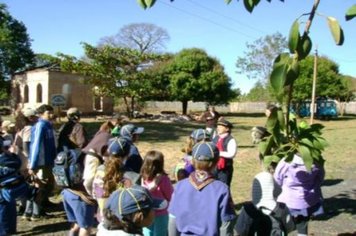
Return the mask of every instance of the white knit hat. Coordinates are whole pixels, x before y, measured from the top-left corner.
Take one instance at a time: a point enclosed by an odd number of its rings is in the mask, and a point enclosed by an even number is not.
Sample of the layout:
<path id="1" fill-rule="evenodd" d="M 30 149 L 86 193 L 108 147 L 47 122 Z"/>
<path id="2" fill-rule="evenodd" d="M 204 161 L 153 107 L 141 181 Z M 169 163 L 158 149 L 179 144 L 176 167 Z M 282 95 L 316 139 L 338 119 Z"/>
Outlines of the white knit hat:
<path id="1" fill-rule="evenodd" d="M 253 203 L 257 208 L 264 207 L 270 210 L 273 210 L 276 206 L 276 202 L 274 194 L 275 192 L 275 188 L 276 186 L 272 175 L 268 172 L 262 172 L 258 174 L 257 174 L 254 179 L 252 189 L 252 201 Z"/>

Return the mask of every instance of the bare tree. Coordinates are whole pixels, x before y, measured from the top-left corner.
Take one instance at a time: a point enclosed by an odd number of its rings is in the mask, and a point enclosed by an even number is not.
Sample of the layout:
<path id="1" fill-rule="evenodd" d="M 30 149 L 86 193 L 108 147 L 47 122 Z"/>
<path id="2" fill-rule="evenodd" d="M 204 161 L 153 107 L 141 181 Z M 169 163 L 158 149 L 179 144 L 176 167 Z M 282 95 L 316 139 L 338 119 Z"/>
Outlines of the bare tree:
<path id="1" fill-rule="evenodd" d="M 169 41 L 170 37 L 166 30 L 160 27 L 153 24 L 145 23 L 134 23 L 127 25 L 123 26 L 116 35 L 101 38 L 99 42 L 99 46 L 108 45 L 116 47 L 125 47 L 138 50 L 142 53 L 159 52 L 165 49 L 165 45 L 167 41 Z"/>

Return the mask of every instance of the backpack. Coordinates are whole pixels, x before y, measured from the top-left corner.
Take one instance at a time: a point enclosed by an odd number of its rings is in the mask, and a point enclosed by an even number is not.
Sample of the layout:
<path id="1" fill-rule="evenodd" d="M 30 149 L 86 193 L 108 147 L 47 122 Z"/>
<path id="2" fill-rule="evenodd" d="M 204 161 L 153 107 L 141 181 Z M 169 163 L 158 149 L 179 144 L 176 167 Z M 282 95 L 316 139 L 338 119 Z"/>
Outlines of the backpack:
<path id="1" fill-rule="evenodd" d="M 54 161 L 54 167 L 52 168 L 52 172 L 54 176 L 56 184 L 60 187 L 67 188 L 72 188 L 77 185 L 82 183 L 83 171 L 84 170 L 83 163 L 83 156 L 79 150 L 75 149 L 68 149 L 70 150 L 65 150 L 57 154 L 57 155 Z"/>
<path id="2" fill-rule="evenodd" d="M 21 197 L 27 196 L 27 194 L 29 190 L 29 186 L 22 175 L 16 174 L 15 174 L 8 177 L 4 180 L 1 180 L 0 187 L 0 203 L 4 201 L 10 202 L 15 200 Z"/>
<path id="3" fill-rule="evenodd" d="M 262 209 L 268 209 L 264 207 L 257 208 L 252 204 L 254 203 L 245 203 L 244 208 L 246 212 L 252 219 L 252 224 L 249 230 L 249 231 L 248 235 L 252 236 L 253 235 L 261 236 L 260 235 L 282 236 L 287 235 L 287 233 L 281 220 L 279 219 L 278 214 L 274 209 L 269 215 L 262 212 Z"/>

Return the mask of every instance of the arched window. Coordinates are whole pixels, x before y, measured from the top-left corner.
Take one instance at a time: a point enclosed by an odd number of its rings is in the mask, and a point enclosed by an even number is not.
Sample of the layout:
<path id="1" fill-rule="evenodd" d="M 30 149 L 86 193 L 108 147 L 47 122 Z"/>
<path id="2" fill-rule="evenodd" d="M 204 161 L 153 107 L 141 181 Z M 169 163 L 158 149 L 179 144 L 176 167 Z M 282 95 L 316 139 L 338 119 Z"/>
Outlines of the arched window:
<path id="1" fill-rule="evenodd" d="M 37 87 L 37 93 L 36 102 L 38 103 L 42 103 L 42 88 L 41 84 L 38 84 Z"/>
<path id="2" fill-rule="evenodd" d="M 24 95 L 23 100 L 24 98 L 23 102 L 25 103 L 28 103 L 29 101 L 29 90 L 28 85 L 25 85 L 24 88 Z"/>

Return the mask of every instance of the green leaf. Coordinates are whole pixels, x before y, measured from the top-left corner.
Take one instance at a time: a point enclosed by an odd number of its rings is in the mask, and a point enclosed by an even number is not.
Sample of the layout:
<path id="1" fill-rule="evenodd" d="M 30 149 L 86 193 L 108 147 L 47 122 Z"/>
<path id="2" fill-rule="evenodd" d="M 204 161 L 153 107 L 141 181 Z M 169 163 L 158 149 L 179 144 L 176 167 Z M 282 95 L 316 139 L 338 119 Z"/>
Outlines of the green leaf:
<path id="1" fill-rule="evenodd" d="M 301 156 L 303 160 L 307 170 L 310 171 L 313 163 L 313 158 L 312 158 L 310 149 L 306 146 L 302 145 L 299 145 L 299 147 L 297 149 Z"/>
<path id="2" fill-rule="evenodd" d="M 289 34 L 288 44 L 290 53 L 294 54 L 297 48 L 300 37 L 299 30 L 299 24 L 298 20 L 295 20 L 291 27 Z"/>
<path id="3" fill-rule="evenodd" d="M 248 12 L 252 13 L 253 9 L 255 5 L 254 4 L 254 0 L 244 0 L 244 5 L 246 9 Z"/>
<path id="4" fill-rule="evenodd" d="M 322 137 L 318 137 L 316 138 L 317 140 L 323 148 L 323 149 L 319 149 L 322 150 L 326 147 L 329 145 L 327 141 L 323 138 Z"/>
<path id="5" fill-rule="evenodd" d="M 300 69 L 298 60 L 297 59 L 293 59 L 288 67 L 287 75 L 286 77 L 285 86 L 287 86 L 293 84 L 294 82 L 299 76 Z"/>
<path id="6" fill-rule="evenodd" d="M 271 164 L 272 163 L 277 163 L 279 162 L 281 158 L 279 156 L 275 155 L 268 155 L 267 157 L 266 155 L 263 161 L 265 167 L 269 167 Z"/>
<path id="7" fill-rule="evenodd" d="M 343 43 L 343 33 L 338 21 L 335 18 L 331 17 L 327 17 L 328 25 L 329 27 L 335 42 L 338 45 L 342 45 Z"/>
<path id="8" fill-rule="evenodd" d="M 227 4 L 230 4 L 232 0 L 225 0 L 226 5 Z"/>
<path id="9" fill-rule="evenodd" d="M 308 34 L 303 34 L 303 35 L 299 41 L 298 42 L 297 52 L 298 54 L 298 59 L 299 61 L 302 60 L 308 56 L 312 48 L 312 42 Z"/>
<path id="10" fill-rule="evenodd" d="M 300 143 L 304 144 L 304 145 L 312 148 L 313 147 L 314 147 L 313 143 L 310 139 L 306 138 L 304 138 L 300 140 Z"/>
<path id="11" fill-rule="evenodd" d="M 137 3 L 144 9 L 148 8 L 147 7 L 147 6 L 145 2 L 145 0 L 137 0 Z"/>
<path id="12" fill-rule="evenodd" d="M 274 90 L 276 94 L 278 94 L 282 93 L 283 89 L 286 79 L 287 72 L 288 68 L 288 64 L 282 64 L 274 68 L 271 74 L 270 79 L 271 85 Z"/>
<path id="13" fill-rule="evenodd" d="M 155 4 L 156 0 L 144 0 L 147 7 L 150 8 Z"/>
<path id="14" fill-rule="evenodd" d="M 261 156 L 265 156 L 268 153 L 270 153 L 270 150 L 273 144 L 273 138 L 274 137 L 270 136 L 265 140 L 261 141 L 259 144 L 259 152 L 263 155 Z"/>
<path id="15" fill-rule="evenodd" d="M 351 6 L 349 9 L 348 9 L 346 13 L 345 18 L 347 21 L 350 20 L 356 16 L 356 5 Z"/>
<path id="16" fill-rule="evenodd" d="M 285 117 L 282 110 L 280 108 L 277 112 L 278 121 L 280 126 L 281 130 L 285 130 Z"/>

